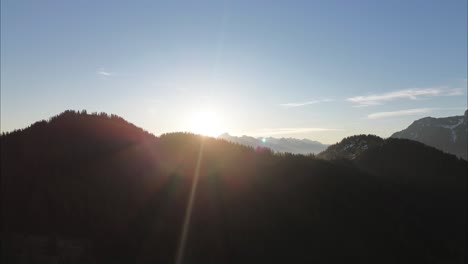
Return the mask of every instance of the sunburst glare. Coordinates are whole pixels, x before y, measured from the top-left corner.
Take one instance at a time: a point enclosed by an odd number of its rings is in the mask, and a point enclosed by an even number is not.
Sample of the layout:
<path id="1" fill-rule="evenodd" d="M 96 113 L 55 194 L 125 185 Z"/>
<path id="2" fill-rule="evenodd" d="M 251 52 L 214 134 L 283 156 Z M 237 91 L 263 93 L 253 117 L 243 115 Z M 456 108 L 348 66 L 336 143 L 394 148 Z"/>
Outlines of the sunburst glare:
<path id="1" fill-rule="evenodd" d="M 196 111 L 198 112 L 193 112 L 191 116 L 189 121 L 190 125 L 189 131 L 194 133 L 203 135 L 208 136 L 215 137 L 219 135 L 223 132 L 221 125 L 221 121 L 219 117 L 216 112 L 212 111 Z"/>

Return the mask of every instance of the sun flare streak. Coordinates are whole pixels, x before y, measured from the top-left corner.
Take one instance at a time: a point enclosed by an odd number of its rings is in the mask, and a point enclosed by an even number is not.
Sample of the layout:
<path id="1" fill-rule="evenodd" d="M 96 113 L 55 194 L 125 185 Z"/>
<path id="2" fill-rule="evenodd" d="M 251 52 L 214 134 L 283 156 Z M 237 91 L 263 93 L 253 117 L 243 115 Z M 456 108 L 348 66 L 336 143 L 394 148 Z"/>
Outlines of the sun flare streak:
<path id="1" fill-rule="evenodd" d="M 190 223 L 191 218 L 193 209 L 193 205 L 195 198 L 199 179 L 201 162 L 203 154 L 204 142 L 203 137 L 202 139 L 199 152 L 193 179 L 191 188 L 187 205 L 186 212 L 182 228 L 182 231 L 179 243 L 179 245 L 176 257 L 176 264 L 181 264 L 184 256 L 186 243 L 189 231 Z"/>

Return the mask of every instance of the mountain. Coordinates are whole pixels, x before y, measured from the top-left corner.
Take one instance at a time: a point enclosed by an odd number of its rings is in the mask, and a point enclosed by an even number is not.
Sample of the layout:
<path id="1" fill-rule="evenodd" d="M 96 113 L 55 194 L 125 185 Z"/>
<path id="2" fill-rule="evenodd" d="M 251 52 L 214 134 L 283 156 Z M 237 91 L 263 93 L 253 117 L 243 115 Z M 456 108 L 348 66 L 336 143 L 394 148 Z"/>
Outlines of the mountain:
<path id="1" fill-rule="evenodd" d="M 306 155 L 309 154 L 315 154 L 321 152 L 328 146 L 319 142 L 306 139 L 284 138 L 275 138 L 271 137 L 263 138 L 260 137 L 256 138 L 248 136 L 244 136 L 238 137 L 229 135 L 227 132 L 217 137 L 220 139 L 224 139 L 230 142 L 252 147 L 255 148 L 268 148 L 275 152 L 285 153 L 302 154 Z"/>
<path id="2" fill-rule="evenodd" d="M 455 155 L 464 159 L 468 159 L 467 131 L 468 109 L 463 116 L 456 116 L 441 118 L 426 117 L 415 121 L 407 128 L 401 131 L 395 133 L 390 137 L 395 138 L 405 138 L 421 142 L 427 145 L 432 146 L 444 151 Z"/>
<path id="3" fill-rule="evenodd" d="M 344 139 L 340 142 L 330 146 L 324 151 L 315 156 L 318 158 L 328 160 L 332 162 L 354 166 L 366 172 L 380 177 L 384 175 L 387 181 L 398 181 L 402 179 L 407 183 L 410 179 L 416 179 L 419 185 L 424 181 L 430 181 L 434 182 L 440 180 L 444 181 L 452 179 L 456 173 L 452 171 L 450 167 L 439 166 L 439 162 L 444 164 L 450 160 L 458 160 L 455 156 L 443 152 L 435 148 L 413 140 L 392 138 L 384 139 L 374 135 L 356 135 Z M 418 174 L 418 173 L 425 175 L 423 179 Z M 436 175 L 445 175 L 443 178 Z M 461 165 L 465 161 L 461 161 Z"/>
<path id="4" fill-rule="evenodd" d="M 317 154 L 317 158 L 328 160 L 334 164 L 346 165 L 350 168 L 357 168 L 363 172 L 377 178 L 381 184 L 380 191 L 386 193 L 391 193 L 392 201 L 387 201 L 384 206 L 391 210 L 399 211 L 396 215 L 408 217 L 413 214 L 414 219 L 408 219 L 411 223 L 414 233 L 408 236 L 425 237 L 429 232 L 436 237 L 444 236 L 443 231 L 449 236 L 455 237 L 456 230 L 440 230 L 428 222 L 443 222 L 445 218 L 462 217 L 451 224 L 462 226 L 467 219 L 466 208 L 468 163 L 450 154 L 445 153 L 435 148 L 413 140 L 392 138 L 384 139 L 371 135 L 358 135 L 343 139 L 342 141 L 329 147 L 324 152 Z M 446 245 L 450 248 L 455 245 L 450 242 Z M 466 261 L 466 250 L 463 257 Z M 466 238 L 462 243 L 466 245 Z M 423 205 L 428 207 L 422 210 Z"/>
<path id="5" fill-rule="evenodd" d="M 381 140 L 371 137 L 363 137 L 369 147 L 348 160 L 326 160 L 308 156 L 271 152 L 187 133 L 172 133 L 156 137 L 117 116 L 68 111 L 45 121 L 40 121 L 27 128 L 4 134 L 0 137 L 2 198 L 2 260 L 7 263 L 173 263 L 177 259 L 184 225 L 188 227 L 182 263 L 286 263 L 342 263 L 346 261 L 362 263 L 465 263 L 467 259 L 466 248 L 466 182 L 468 162 L 418 142 L 400 139 Z M 356 142 L 361 150 L 367 144 Z M 192 209 L 189 217 L 187 207 Z"/>
<path id="6" fill-rule="evenodd" d="M 319 153 L 317 157 L 329 160 L 333 160 L 346 159 L 352 160 L 368 149 L 380 146 L 384 143 L 383 139 L 377 136 L 373 135 L 358 135 L 344 138 L 341 142 L 331 145 L 325 150 Z"/>

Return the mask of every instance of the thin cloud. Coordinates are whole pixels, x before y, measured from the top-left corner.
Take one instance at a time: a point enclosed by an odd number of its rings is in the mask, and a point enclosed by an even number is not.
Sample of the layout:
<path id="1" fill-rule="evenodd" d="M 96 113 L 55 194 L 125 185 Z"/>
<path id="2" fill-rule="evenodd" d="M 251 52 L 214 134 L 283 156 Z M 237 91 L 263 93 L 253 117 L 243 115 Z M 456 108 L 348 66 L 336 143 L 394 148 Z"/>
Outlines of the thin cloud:
<path id="1" fill-rule="evenodd" d="M 387 118 L 405 116 L 416 115 L 429 113 L 433 111 L 435 109 L 431 108 L 419 108 L 415 109 L 410 109 L 394 111 L 386 112 L 380 112 L 372 113 L 368 115 L 368 119 L 376 119 Z"/>
<path id="2" fill-rule="evenodd" d="M 343 131 L 342 129 L 330 128 L 313 127 L 309 127 L 307 128 L 267 128 L 255 131 L 256 132 L 251 133 L 252 135 L 257 136 L 272 135 L 293 134 L 297 134 L 313 132 L 322 132 L 339 131 Z"/>
<path id="3" fill-rule="evenodd" d="M 304 106 L 320 103 L 326 102 L 330 102 L 334 100 L 332 99 L 321 99 L 319 100 L 315 100 L 304 102 L 292 103 L 288 103 L 280 104 L 280 106 L 287 108 L 301 107 Z"/>
<path id="4" fill-rule="evenodd" d="M 453 88 L 455 89 L 450 89 L 450 91 L 445 95 L 450 96 L 455 96 L 462 95 L 464 94 L 464 90 L 465 90 L 467 89 L 459 88 Z"/>
<path id="5" fill-rule="evenodd" d="M 97 74 L 101 76 L 108 77 L 115 76 L 115 73 L 113 73 L 105 71 L 97 71 Z"/>
<path id="6" fill-rule="evenodd" d="M 375 105 L 379 105 L 385 102 L 400 99 L 405 99 L 416 100 L 421 99 L 426 97 L 443 96 L 455 96 L 463 94 L 463 89 L 459 88 L 454 88 L 450 89 L 442 87 L 438 88 L 423 88 L 425 89 L 418 88 L 402 90 L 385 93 L 381 94 L 377 94 L 365 96 L 356 96 L 345 99 L 350 102 L 354 103 L 354 107 L 363 107 Z"/>

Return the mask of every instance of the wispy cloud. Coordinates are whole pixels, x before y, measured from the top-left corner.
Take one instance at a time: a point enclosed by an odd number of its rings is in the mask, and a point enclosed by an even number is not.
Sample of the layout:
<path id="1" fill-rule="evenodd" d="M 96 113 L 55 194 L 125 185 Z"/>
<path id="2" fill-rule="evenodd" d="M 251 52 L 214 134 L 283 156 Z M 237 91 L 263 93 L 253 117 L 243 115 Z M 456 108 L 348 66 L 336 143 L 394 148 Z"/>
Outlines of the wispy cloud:
<path id="1" fill-rule="evenodd" d="M 453 88 L 448 91 L 446 95 L 449 96 L 455 96 L 462 95 L 464 94 L 464 90 L 467 90 L 463 88 Z"/>
<path id="2" fill-rule="evenodd" d="M 382 103 L 398 99 L 405 99 L 416 100 L 428 97 L 441 96 L 455 96 L 463 94 L 463 89 L 459 88 L 438 87 L 436 88 L 418 88 L 401 90 L 380 94 L 376 94 L 364 96 L 356 96 L 345 99 L 350 102 L 354 103 L 354 107 L 363 107 L 382 104 Z"/>
<path id="3" fill-rule="evenodd" d="M 313 132 L 317 132 L 338 131 L 343 131 L 343 129 L 330 128 L 312 127 L 308 127 L 304 128 L 267 128 L 258 130 L 251 133 L 250 134 L 254 136 L 276 135 L 289 134 L 297 134 Z"/>
<path id="4" fill-rule="evenodd" d="M 334 100 L 332 99 L 320 99 L 316 100 L 313 100 L 305 102 L 288 103 L 280 104 L 280 106 L 287 108 L 301 107 L 304 106 L 320 103 L 326 102 L 330 102 Z"/>
<path id="5" fill-rule="evenodd" d="M 372 113 L 367 116 L 369 119 L 373 119 L 388 118 L 393 117 L 406 116 L 424 114 L 432 112 L 435 108 L 418 108 L 416 109 L 408 109 L 395 111 L 385 112 L 380 112 Z"/>
<path id="6" fill-rule="evenodd" d="M 108 77 L 115 76 L 115 73 L 104 71 L 100 70 L 102 71 L 97 71 L 97 74 L 104 77 Z"/>

